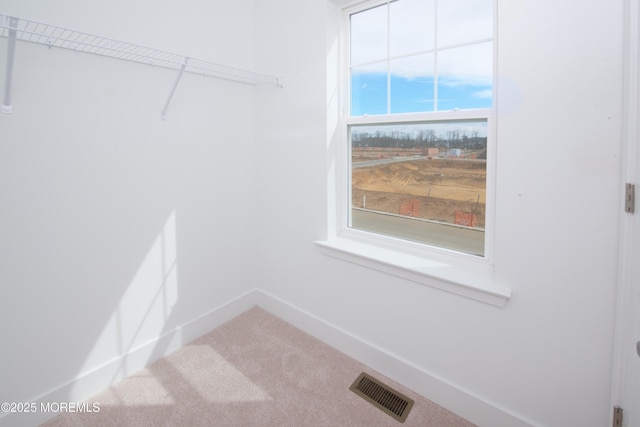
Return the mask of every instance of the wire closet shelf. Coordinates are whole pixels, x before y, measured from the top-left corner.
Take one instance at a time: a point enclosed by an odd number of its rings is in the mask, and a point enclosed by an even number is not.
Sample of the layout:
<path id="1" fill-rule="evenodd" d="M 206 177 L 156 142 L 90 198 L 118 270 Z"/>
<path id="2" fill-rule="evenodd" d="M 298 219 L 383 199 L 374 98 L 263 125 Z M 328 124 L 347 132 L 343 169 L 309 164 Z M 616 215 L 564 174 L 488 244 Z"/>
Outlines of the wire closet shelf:
<path id="1" fill-rule="evenodd" d="M 156 49 L 51 25 L 6 15 L 0 14 L 0 36 L 8 39 L 13 32 L 16 40 L 24 41 L 48 46 L 82 52 L 182 71 L 254 85 L 267 84 L 282 86 L 281 79 L 277 77 L 258 73 Z"/>

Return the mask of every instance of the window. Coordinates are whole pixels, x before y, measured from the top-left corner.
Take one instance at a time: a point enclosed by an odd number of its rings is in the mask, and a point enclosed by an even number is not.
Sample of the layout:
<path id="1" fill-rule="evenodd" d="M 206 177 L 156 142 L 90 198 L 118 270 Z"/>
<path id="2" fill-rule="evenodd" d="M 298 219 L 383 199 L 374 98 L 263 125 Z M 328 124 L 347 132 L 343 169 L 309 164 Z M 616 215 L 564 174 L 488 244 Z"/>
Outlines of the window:
<path id="1" fill-rule="evenodd" d="M 342 78 L 339 92 L 330 72 L 328 82 L 327 185 L 328 197 L 327 237 L 315 242 L 325 254 L 434 288 L 502 308 L 511 296 L 510 287 L 494 274 L 492 249 L 496 159 L 494 98 L 495 80 L 495 0 L 354 0 L 354 6 L 343 9 L 341 61 L 337 60 L 336 44 L 329 44 L 328 64 L 339 62 Z"/>
<path id="2" fill-rule="evenodd" d="M 493 141 L 493 14 L 493 0 L 379 0 L 364 3 L 345 11 L 346 41 L 345 87 L 343 127 L 348 143 L 347 205 L 343 221 L 346 231 L 476 256 L 487 257 L 487 230 L 491 223 L 491 196 Z"/>

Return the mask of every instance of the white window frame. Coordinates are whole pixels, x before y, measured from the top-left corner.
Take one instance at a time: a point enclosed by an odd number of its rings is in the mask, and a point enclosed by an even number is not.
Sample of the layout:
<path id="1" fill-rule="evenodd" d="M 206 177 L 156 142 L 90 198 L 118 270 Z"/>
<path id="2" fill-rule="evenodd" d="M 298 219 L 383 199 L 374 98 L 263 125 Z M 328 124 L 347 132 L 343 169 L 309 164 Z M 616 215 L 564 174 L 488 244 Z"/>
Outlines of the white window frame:
<path id="1" fill-rule="evenodd" d="M 368 239 L 371 234 L 379 236 L 383 242 L 395 242 L 407 247 L 414 247 L 413 252 L 426 252 L 458 257 L 473 262 L 493 264 L 493 242 L 495 194 L 495 155 L 496 148 L 495 127 L 495 119 L 492 109 L 472 109 L 456 111 L 384 115 L 364 117 L 343 117 L 340 133 L 345 141 L 347 172 L 345 177 L 346 183 L 346 196 L 340 199 L 344 206 L 340 207 L 339 224 L 339 233 L 346 237 L 361 239 Z M 398 124 L 419 122 L 428 123 L 439 123 L 456 120 L 487 120 L 487 153 L 486 186 L 484 245 L 484 255 L 475 255 L 424 243 L 414 242 L 400 238 L 380 235 L 351 227 L 351 195 L 352 183 L 351 146 L 348 135 L 348 128 L 352 125 Z M 344 101 L 348 109 L 348 100 Z"/>
<path id="2" fill-rule="evenodd" d="M 329 203 L 327 239 L 316 242 L 325 254 L 411 280 L 432 287 L 500 307 L 504 306 L 511 294 L 509 287 L 498 283 L 495 278 L 493 257 L 496 183 L 496 150 L 497 46 L 497 0 L 494 0 L 493 75 L 493 108 L 473 109 L 350 117 L 351 107 L 349 45 L 349 26 L 351 14 L 388 3 L 388 0 L 357 2 L 357 4 L 342 9 L 340 29 L 341 46 L 340 63 L 340 118 L 337 127 L 339 133 L 334 161 L 329 172 Z M 349 125 L 458 120 L 468 120 L 487 119 L 487 166 L 485 232 L 485 245 L 484 256 L 478 256 L 350 228 L 351 202 L 351 149 L 348 136 Z"/>

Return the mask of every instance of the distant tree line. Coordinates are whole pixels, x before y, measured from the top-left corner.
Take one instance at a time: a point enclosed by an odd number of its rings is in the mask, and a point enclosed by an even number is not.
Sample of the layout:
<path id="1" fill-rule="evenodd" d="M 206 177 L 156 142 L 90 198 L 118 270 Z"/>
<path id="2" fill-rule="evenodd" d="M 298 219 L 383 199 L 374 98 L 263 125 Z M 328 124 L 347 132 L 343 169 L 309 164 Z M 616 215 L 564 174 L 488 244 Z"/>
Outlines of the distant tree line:
<path id="1" fill-rule="evenodd" d="M 409 132 L 395 131 L 385 132 L 380 130 L 373 132 L 360 131 L 352 133 L 352 147 L 403 148 L 427 148 L 436 147 L 446 149 L 457 148 L 467 150 L 480 150 L 486 148 L 487 140 L 487 136 L 479 136 L 479 131 L 451 130 L 442 135 L 437 135 L 433 129 L 425 129 L 415 132 Z"/>

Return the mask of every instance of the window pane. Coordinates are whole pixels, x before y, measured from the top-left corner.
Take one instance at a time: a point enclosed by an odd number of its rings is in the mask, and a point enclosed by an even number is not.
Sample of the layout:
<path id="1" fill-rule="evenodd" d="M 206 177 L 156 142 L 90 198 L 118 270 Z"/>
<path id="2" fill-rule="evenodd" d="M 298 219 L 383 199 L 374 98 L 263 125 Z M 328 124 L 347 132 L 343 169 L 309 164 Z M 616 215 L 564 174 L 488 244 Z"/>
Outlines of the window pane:
<path id="1" fill-rule="evenodd" d="M 390 3 L 390 53 L 392 57 L 434 49 L 435 29 L 435 13 L 434 0 L 403 0 Z"/>
<path id="2" fill-rule="evenodd" d="M 390 70 L 391 78 L 390 82 L 391 88 L 391 113 L 398 113 L 434 111 L 434 59 L 435 55 L 432 53 L 421 55 L 413 56 L 391 61 L 390 66 Z"/>
<path id="3" fill-rule="evenodd" d="M 491 38 L 493 33 L 493 17 L 492 6 L 493 0 L 447 0 L 438 2 L 438 47 L 441 48 L 456 44 L 473 42 L 484 39 Z"/>
<path id="4" fill-rule="evenodd" d="M 454 109 L 487 108 L 492 106 L 492 71 L 493 61 L 492 42 L 445 50 L 438 53 L 438 98 L 437 109 L 441 111 Z"/>
<path id="5" fill-rule="evenodd" d="M 387 4 L 377 7 L 353 14 L 350 16 L 351 24 L 350 28 L 351 48 L 351 64 L 356 65 L 368 62 L 384 59 L 387 57 L 387 41 L 388 37 L 387 24 Z"/>
<path id="6" fill-rule="evenodd" d="M 386 63 L 353 68 L 351 72 L 351 115 L 354 116 L 381 114 L 387 114 L 387 85 L 388 81 L 386 67 Z"/>
<path id="7" fill-rule="evenodd" d="M 483 256 L 484 252 L 485 201 L 486 193 L 487 120 L 470 120 L 423 123 L 350 126 L 352 187 L 351 192 L 351 227 L 357 229 Z"/>

